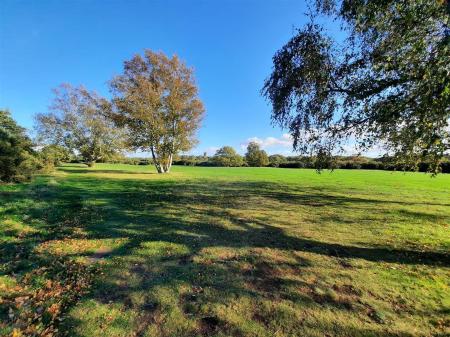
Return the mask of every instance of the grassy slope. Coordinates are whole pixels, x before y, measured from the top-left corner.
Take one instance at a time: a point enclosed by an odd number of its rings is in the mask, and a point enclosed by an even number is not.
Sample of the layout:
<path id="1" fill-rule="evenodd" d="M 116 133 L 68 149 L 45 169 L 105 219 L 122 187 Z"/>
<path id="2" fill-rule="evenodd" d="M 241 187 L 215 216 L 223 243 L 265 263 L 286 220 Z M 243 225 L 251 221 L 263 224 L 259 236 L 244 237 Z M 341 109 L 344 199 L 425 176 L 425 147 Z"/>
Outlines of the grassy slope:
<path id="1" fill-rule="evenodd" d="M 44 289 L 49 279 L 61 285 L 69 268 L 71 280 L 91 280 L 68 262 L 89 270 L 100 265 L 93 289 L 74 306 L 75 297 L 69 297 L 55 315 L 47 298 L 41 328 L 65 316 L 59 329 L 73 336 L 417 336 L 445 335 L 449 328 L 450 231 L 450 174 L 431 178 L 424 174 L 375 171 L 340 171 L 318 174 L 314 171 L 264 168 L 212 168 L 176 167 L 171 175 L 157 175 L 149 167 L 99 164 L 92 169 L 69 164 L 50 177 L 40 177 L 32 185 L 0 186 L 0 295 L 8 299 L 0 307 L 0 314 L 7 321 L 9 304 L 24 293 Z M 61 262 L 63 272 L 49 268 L 55 260 Z M 4 324 L 0 331 L 10 332 L 11 324 Z"/>

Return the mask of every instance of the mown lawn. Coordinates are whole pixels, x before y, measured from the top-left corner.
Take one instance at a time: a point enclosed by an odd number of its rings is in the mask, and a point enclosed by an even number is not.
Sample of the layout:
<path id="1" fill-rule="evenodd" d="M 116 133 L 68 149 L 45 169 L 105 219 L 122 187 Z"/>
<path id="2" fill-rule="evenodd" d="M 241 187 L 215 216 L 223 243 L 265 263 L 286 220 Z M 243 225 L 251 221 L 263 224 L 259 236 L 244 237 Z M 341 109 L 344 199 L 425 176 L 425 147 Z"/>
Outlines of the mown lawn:
<path id="1" fill-rule="evenodd" d="M 447 336 L 450 332 L 450 174 L 431 178 L 426 174 L 374 171 L 338 171 L 318 174 L 314 171 L 265 168 L 221 168 L 175 167 L 170 175 L 156 175 L 151 167 L 99 164 L 92 169 L 72 164 L 60 168 L 54 175 L 38 177 L 32 184 L 0 185 L 0 335 L 130 336 Z"/>

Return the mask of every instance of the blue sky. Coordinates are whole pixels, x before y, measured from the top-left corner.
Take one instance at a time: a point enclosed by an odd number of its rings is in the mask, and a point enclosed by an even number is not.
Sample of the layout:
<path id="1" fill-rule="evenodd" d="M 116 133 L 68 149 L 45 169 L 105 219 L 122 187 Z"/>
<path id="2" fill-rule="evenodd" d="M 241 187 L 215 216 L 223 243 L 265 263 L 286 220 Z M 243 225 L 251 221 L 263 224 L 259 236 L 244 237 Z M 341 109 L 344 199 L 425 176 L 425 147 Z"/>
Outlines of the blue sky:
<path id="1" fill-rule="evenodd" d="M 306 8 L 304 2 L 299 0 L 213 0 L 205 1 L 195 0 L 183 1 L 93 0 L 37 1 L 1 0 L 0 5 L 0 108 L 8 108 L 20 125 L 32 128 L 34 113 L 46 111 L 52 97 L 51 89 L 64 82 L 76 85 L 82 84 L 109 97 L 107 82 L 112 76 L 121 72 L 123 61 L 147 48 L 169 54 L 177 54 L 190 66 L 194 66 L 201 97 L 207 109 L 206 116 L 199 134 L 199 144 L 192 153 L 212 152 L 222 145 L 231 145 L 241 152 L 249 139 L 257 140 L 270 153 L 290 153 L 292 144 L 284 131 L 270 124 L 270 106 L 259 93 L 265 78 L 270 74 L 273 54 L 292 36 L 294 28 L 302 26 L 308 20 L 304 15 Z"/>

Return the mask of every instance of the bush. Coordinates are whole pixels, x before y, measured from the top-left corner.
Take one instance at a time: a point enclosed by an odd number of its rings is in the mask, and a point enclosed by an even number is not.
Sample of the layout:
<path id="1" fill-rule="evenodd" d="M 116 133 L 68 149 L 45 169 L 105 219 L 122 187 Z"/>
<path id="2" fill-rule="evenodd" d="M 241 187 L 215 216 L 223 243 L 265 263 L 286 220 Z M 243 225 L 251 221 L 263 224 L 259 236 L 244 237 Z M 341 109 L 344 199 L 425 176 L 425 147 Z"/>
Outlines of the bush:
<path id="1" fill-rule="evenodd" d="M 40 162 L 41 168 L 42 171 L 47 172 L 52 171 L 56 166 L 60 166 L 61 163 L 70 161 L 71 157 L 70 152 L 66 149 L 60 146 L 56 145 L 47 145 L 42 148 L 38 153 L 38 157 Z"/>
<path id="2" fill-rule="evenodd" d="M 360 164 L 362 169 L 373 170 L 380 169 L 382 166 L 378 163 L 374 161 L 370 161 L 368 162 Z"/>
<path id="3" fill-rule="evenodd" d="M 305 167 L 303 163 L 298 161 L 294 162 L 295 161 L 292 161 L 288 162 L 280 163 L 279 166 L 281 168 L 303 168 Z"/>
<path id="4" fill-rule="evenodd" d="M 116 164 L 139 165 L 149 165 L 153 164 L 153 162 L 151 158 L 130 157 L 126 157 L 121 155 L 116 155 L 112 157 L 108 157 L 103 160 L 97 162 Z M 71 162 L 77 162 L 84 163 L 80 158 L 79 160 L 73 161 Z"/>
<path id="5" fill-rule="evenodd" d="M 34 172 L 36 172 L 40 167 L 39 161 L 38 161 L 32 148 L 32 142 L 26 134 L 25 129 L 17 125 L 15 121 L 11 117 L 9 112 L 4 110 L 0 110 L 0 181 L 7 182 L 17 182 L 29 180 Z"/>
<path id="6" fill-rule="evenodd" d="M 138 165 L 151 165 L 152 163 L 152 161 L 148 159 L 141 159 L 140 161 L 139 159 Z"/>
<path id="7" fill-rule="evenodd" d="M 346 169 L 361 169 L 361 165 L 360 164 L 355 162 L 349 162 L 351 161 L 343 163 L 343 165 L 339 166 L 339 168 Z"/>
<path id="8" fill-rule="evenodd" d="M 213 167 L 214 165 L 213 161 L 209 160 L 205 161 L 201 161 L 197 163 L 197 166 L 209 167 Z"/>
<path id="9" fill-rule="evenodd" d="M 444 161 L 441 165 L 442 173 L 450 173 L 450 161 Z"/>
<path id="10" fill-rule="evenodd" d="M 180 160 L 174 161 L 173 164 L 175 165 L 190 166 L 194 166 L 198 164 L 197 162 L 193 160 L 182 159 Z"/>
<path id="11" fill-rule="evenodd" d="M 269 156 L 269 166 L 274 167 L 278 167 L 282 164 L 286 162 L 286 158 L 285 157 L 281 155 L 276 154 L 274 155 Z"/>

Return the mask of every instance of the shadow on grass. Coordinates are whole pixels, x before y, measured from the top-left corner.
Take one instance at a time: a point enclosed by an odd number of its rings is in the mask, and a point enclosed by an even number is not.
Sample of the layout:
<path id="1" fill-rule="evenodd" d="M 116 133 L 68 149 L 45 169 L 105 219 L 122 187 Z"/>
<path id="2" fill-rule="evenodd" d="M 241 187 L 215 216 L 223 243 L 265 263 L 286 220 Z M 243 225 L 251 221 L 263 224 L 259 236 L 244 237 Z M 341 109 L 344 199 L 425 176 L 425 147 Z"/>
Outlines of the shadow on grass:
<path id="1" fill-rule="evenodd" d="M 201 291 L 180 295 L 179 304 L 184 314 L 199 318 L 197 333 L 201 335 L 212 335 L 219 331 L 232 335 L 244 335 L 240 328 L 220 318 L 205 316 L 200 304 L 213 302 L 225 305 L 235 296 L 245 296 L 250 298 L 285 299 L 308 306 L 326 305 L 339 310 L 360 312 L 370 310 L 356 299 L 352 302 L 340 301 L 316 292 L 309 284 L 287 278 L 286 273 L 300 271 L 312 262 L 297 256 L 294 264 L 269 261 L 256 253 L 245 257 L 245 262 L 251 265 L 245 270 L 241 258 L 227 257 L 212 262 L 198 259 L 201 250 L 215 248 L 241 248 L 250 249 L 269 248 L 287 252 L 295 251 L 312 253 L 339 259 L 362 259 L 367 261 L 406 264 L 450 267 L 450 257 L 448 253 L 436 251 L 422 251 L 385 247 L 364 247 L 333 243 L 289 235 L 281 228 L 261 218 L 238 217 L 229 210 L 248 210 L 255 206 L 253 198 L 263 198 L 278 205 L 345 208 L 351 205 L 373 209 L 379 204 L 400 202 L 338 195 L 326 190 L 289 191 L 289 187 L 265 182 L 228 182 L 212 183 L 208 181 L 184 182 L 172 181 L 101 180 L 91 177 L 69 177 L 60 185 L 37 188 L 32 194 L 25 192 L 9 193 L 7 202 L 13 204 L 27 198 L 47 201 L 46 208 L 39 204 L 25 210 L 13 207 L 7 210 L 7 214 L 26 213 L 30 220 L 38 220 L 44 225 L 44 231 L 24 237 L 20 247 L 7 242 L 0 243 L 0 263 L 9 267 L 3 269 L 4 274 L 21 273 L 31 270 L 36 264 L 44 264 L 52 258 L 43 256 L 38 262 L 34 253 L 35 246 L 53 239 L 78 236 L 76 229 L 82 228 L 88 239 L 127 239 L 123 245 L 109 252 L 107 258 L 120 264 L 120 268 L 111 267 L 111 278 L 103 280 L 90 297 L 101 303 L 120 303 L 141 313 L 142 323 L 134 334 L 138 335 L 148 326 L 155 324 L 160 304 L 152 292 L 160 286 L 175 287 L 181 283 L 189 284 L 194 289 L 209 289 L 208 293 Z M 149 257 L 139 251 L 146 249 L 145 243 L 167 242 L 184 247 L 186 251 L 169 254 L 162 253 Z M 116 170 L 65 170 L 74 173 L 121 173 Z M 145 299 L 138 304 L 132 299 L 131 294 L 138 291 L 147 293 Z M 304 288 L 305 292 L 293 294 L 291 288 Z M 374 335 L 373 331 L 360 330 L 359 335 Z M 15 264 L 7 265 L 14 255 L 20 257 Z M 224 218 L 233 226 L 227 228 L 221 222 Z M 412 213 L 404 212 L 404 216 L 418 216 L 417 212 Z M 255 315 L 255 321 L 261 321 L 264 315 Z M 80 324 L 72 319 L 66 326 Z M 331 331 L 333 327 L 324 327 L 324 331 Z M 122 171 L 128 174 L 141 172 Z M 271 323 L 262 321 L 262 326 Z M 82 256 L 77 252 L 71 256 Z"/>
<path id="2" fill-rule="evenodd" d="M 123 170 L 119 170 L 97 169 L 90 169 L 86 168 L 72 169 L 67 169 L 63 167 L 59 169 L 64 172 L 70 173 L 81 174 L 126 174 L 130 175 L 135 174 L 140 174 L 153 175 L 158 174 L 155 172 L 135 171 Z"/>

